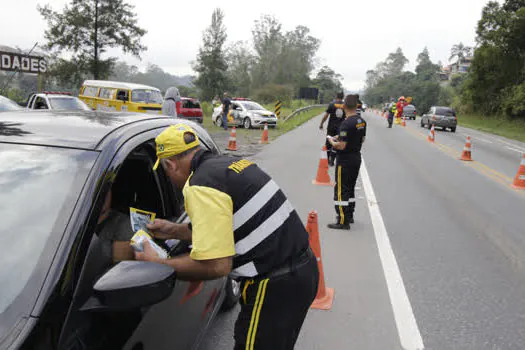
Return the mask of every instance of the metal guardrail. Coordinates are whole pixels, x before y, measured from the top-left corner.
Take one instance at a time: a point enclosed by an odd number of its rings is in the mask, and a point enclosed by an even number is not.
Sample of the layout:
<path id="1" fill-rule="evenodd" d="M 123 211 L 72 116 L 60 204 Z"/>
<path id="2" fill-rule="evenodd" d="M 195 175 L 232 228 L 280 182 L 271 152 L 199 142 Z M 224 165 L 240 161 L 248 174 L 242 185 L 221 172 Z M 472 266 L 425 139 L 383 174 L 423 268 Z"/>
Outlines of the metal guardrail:
<path id="1" fill-rule="evenodd" d="M 314 108 L 326 107 L 329 105 L 325 104 L 318 104 L 316 105 L 312 105 L 301 108 L 295 110 L 288 116 L 283 119 L 283 122 L 285 122 L 294 117 L 297 115 L 299 115 L 304 112 L 308 111 Z"/>

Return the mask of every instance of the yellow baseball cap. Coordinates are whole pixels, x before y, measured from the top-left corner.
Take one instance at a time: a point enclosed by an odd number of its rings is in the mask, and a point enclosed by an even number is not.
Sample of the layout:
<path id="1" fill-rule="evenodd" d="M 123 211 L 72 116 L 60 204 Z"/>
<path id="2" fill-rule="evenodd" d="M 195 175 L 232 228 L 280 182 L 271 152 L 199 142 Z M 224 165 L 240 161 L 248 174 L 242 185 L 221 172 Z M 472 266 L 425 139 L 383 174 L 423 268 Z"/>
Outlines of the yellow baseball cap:
<path id="1" fill-rule="evenodd" d="M 153 166 L 153 170 L 157 169 L 160 163 L 160 159 L 167 158 L 180 154 L 199 145 L 200 142 L 194 130 L 186 124 L 177 124 L 168 127 L 155 139 L 157 160 Z M 195 141 L 188 143 L 186 143 L 183 136 L 188 133 L 195 135 Z"/>

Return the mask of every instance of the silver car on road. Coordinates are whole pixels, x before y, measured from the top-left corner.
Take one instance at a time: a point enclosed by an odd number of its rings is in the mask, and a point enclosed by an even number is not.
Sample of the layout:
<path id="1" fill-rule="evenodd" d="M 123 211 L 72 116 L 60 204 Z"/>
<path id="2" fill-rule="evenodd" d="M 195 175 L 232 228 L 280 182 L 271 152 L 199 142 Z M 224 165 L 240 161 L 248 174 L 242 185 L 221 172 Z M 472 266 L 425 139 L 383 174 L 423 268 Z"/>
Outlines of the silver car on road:
<path id="1" fill-rule="evenodd" d="M 456 113 L 453 109 L 449 107 L 433 106 L 427 113 L 422 116 L 421 121 L 421 127 L 427 126 L 430 130 L 433 124 L 436 127 L 440 127 L 445 131 L 448 127 L 452 132 L 456 132 L 457 123 L 458 117 L 457 119 Z"/>

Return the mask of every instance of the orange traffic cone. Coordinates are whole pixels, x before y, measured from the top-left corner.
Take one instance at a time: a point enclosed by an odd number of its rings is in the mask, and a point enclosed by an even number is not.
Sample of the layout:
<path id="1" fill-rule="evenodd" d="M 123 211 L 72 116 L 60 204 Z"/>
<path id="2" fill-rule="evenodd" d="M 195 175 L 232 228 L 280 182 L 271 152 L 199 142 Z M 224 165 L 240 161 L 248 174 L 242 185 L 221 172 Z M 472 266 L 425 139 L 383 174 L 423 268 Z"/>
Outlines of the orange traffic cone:
<path id="1" fill-rule="evenodd" d="M 228 145 L 227 150 L 233 151 L 237 151 L 236 142 L 236 130 L 235 125 L 232 129 Z"/>
<path id="2" fill-rule="evenodd" d="M 329 166 L 328 163 L 327 150 L 326 145 L 323 145 L 319 163 L 318 168 L 318 170 L 316 178 L 312 183 L 316 185 L 327 186 L 333 186 L 336 184 L 332 182 L 331 183 L 330 177 L 328 173 Z"/>
<path id="3" fill-rule="evenodd" d="M 471 154 L 471 140 L 470 136 L 467 136 L 467 138 L 465 146 L 461 156 L 460 160 L 465 161 L 472 161 Z"/>
<path id="4" fill-rule="evenodd" d="M 525 189 L 525 153 L 524 153 L 517 173 L 513 183 L 513 187 L 517 189 Z"/>
<path id="5" fill-rule="evenodd" d="M 406 127 L 406 117 L 403 117 L 402 122 L 402 126 L 405 127 Z"/>
<path id="6" fill-rule="evenodd" d="M 434 125 L 432 125 L 431 130 L 429 132 L 428 137 L 428 141 L 432 143 L 436 142 L 435 141 L 435 132 Z"/>
<path id="7" fill-rule="evenodd" d="M 309 234 L 309 240 L 310 246 L 317 259 L 319 274 L 319 282 L 317 294 L 314 301 L 311 306 L 311 308 L 318 309 L 327 310 L 331 309 L 334 296 L 334 289 L 325 287 L 323 266 L 321 256 L 321 248 L 319 239 L 318 222 L 318 216 L 316 211 L 311 211 L 309 214 L 306 229 Z"/>
<path id="8" fill-rule="evenodd" d="M 260 143 L 264 144 L 268 144 L 268 126 L 265 122 L 265 124 L 262 136 Z"/>

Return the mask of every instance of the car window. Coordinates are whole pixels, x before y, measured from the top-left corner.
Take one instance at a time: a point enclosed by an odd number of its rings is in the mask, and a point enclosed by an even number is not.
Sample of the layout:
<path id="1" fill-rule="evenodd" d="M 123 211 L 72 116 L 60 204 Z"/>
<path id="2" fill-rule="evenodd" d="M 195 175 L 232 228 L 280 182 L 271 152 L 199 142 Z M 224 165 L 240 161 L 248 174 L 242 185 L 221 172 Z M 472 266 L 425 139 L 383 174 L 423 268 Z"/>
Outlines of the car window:
<path id="1" fill-rule="evenodd" d="M 188 100 L 184 100 L 183 107 L 184 108 L 193 109 L 197 109 L 201 108 L 200 103 L 198 101 Z"/>
<path id="2" fill-rule="evenodd" d="M 84 89 L 83 94 L 84 96 L 91 97 L 96 97 L 98 92 L 98 88 L 97 87 L 87 86 Z"/>
<path id="3" fill-rule="evenodd" d="M 435 114 L 445 116 L 455 116 L 455 112 L 454 110 L 450 108 L 438 107 L 436 110 Z"/>
<path id="4" fill-rule="evenodd" d="M 5 111 L 13 111 L 22 109 L 18 104 L 11 100 L 2 96 L 0 96 L 0 112 Z"/>
<path id="5" fill-rule="evenodd" d="M 49 102 L 52 109 L 57 110 L 91 110 L 85 103 L 78 99 L 74 97 L 49 97 Z"/>
<path id="6" fill-rule="evenodd" d="M 4 248 L 0 257 L 0 315 L 22 293 L 31 277 L 43 259 L 51 259 L 56 246 L 51 253 L 45 249 L 52 237 L 61 237 L 80 191 L 85 180 L 97 156 L 96 152 L 48 147 L 0 144 L 0 211 L 2 215 L 2 224 L 0 228 L 0 245 Z M 39 286 L 32 285 L 31 290 L 39 291 Z"/>
<path id="7" fill-rule="evenodd" d="M 154 90 L 138 89 L 137 89 L 132 91 L 132 102 L 153 103 L 157 104 L 161 104 L 163 103 L 163 99 L 161 93 L 158 91 Z"/>
<path id="8" fill-rule="evenodd" d="M 257 103 L 253 102 L 242 102 L 242 105 L 248 110 L 266 110 L 264 107 Z"/>
<path id="9" fill-rule="evenodd" d="M 38 96 L 35 101 L 34 108 L 35 109 L 49 109 L 49 107 L 46 101 L 43 97 Z"/>
<path id="10" fill-rule="evenodd" d="M 108 88 L 101 88 L 99 93 L 99 97 L 103 99 L 109 99 L 109 100 L 113 99 L 116 89 Z"/>

